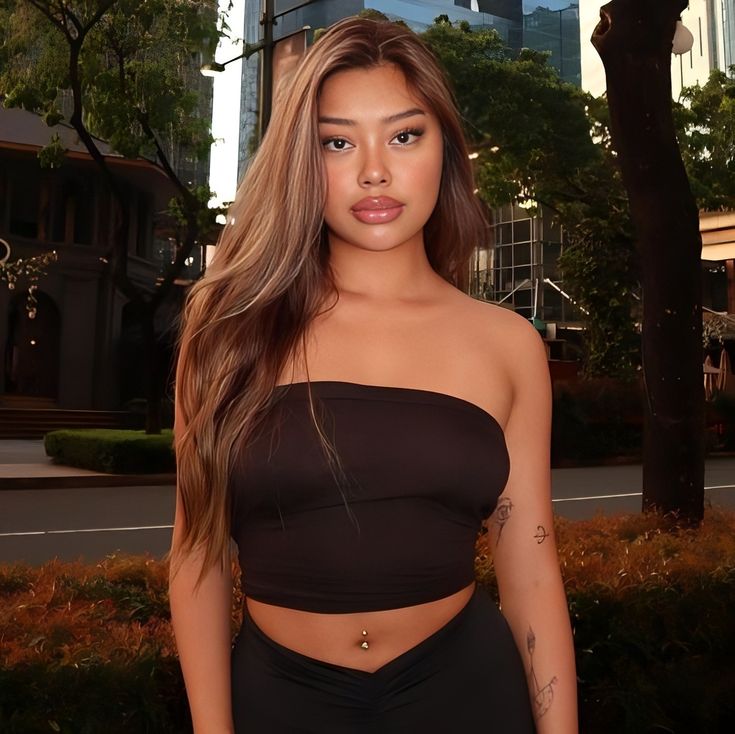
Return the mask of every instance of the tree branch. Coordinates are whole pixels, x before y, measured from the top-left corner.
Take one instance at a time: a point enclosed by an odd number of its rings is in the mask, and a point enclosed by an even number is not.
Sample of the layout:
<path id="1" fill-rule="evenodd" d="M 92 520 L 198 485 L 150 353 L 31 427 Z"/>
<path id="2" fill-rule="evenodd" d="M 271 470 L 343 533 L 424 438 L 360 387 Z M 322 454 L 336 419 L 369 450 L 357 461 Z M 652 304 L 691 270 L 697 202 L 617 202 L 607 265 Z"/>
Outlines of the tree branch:
<path id="1" fill-rule="evenodd" d="M 50 4 L 41 0 L 24 0 L 50 21 L 50 23 L 58 29 L 66 38 L 70 43 L 73 39 L 66 24 L 66 16 L 62 7 L 59 11 L 61 18 L 57 17 L 50 9 Z"/>

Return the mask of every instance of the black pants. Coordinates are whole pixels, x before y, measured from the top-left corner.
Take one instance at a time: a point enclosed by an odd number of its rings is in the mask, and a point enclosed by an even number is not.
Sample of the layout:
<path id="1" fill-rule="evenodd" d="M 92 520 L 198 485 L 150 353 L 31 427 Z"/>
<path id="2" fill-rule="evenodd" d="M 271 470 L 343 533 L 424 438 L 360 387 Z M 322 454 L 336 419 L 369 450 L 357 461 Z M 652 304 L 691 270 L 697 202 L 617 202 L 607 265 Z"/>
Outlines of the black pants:
<path id="1" fill-rule="evenodd" d="M 235 734 L 283 734 L 290 733 L 341 734 L 454 734 L 462 732 L 497 734 L 531 734 L 534 730 L 527 685 L 521 659 L 508 626 L 488 593 L 479 587 L 463 609 L 434 634 L 372 673 L 320 661 L 284 647 L 265 635 L 253 622 L 245 607 L 243 623 L 232 653 L 232 687 Z"/>

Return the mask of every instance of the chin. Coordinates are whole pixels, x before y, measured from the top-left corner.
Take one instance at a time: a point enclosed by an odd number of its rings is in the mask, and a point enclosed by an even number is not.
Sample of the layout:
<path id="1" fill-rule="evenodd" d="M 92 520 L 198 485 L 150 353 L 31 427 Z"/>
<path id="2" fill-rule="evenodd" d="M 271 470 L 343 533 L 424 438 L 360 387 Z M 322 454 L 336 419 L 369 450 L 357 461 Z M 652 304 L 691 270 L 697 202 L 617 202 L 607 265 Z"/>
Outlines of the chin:
<path id="1" fill-rule="evenodd" d="M 340 242 L 363 250 L 380 251 L 385 251 L 393 249 L 415 238 L 421 232 L 421 228 L 417 231 L 405 232 L 385 232 L 379 237 L 373 236 L 369 236 L 370 232 L 348 232 L 330 231 L 330 234 Z"/>

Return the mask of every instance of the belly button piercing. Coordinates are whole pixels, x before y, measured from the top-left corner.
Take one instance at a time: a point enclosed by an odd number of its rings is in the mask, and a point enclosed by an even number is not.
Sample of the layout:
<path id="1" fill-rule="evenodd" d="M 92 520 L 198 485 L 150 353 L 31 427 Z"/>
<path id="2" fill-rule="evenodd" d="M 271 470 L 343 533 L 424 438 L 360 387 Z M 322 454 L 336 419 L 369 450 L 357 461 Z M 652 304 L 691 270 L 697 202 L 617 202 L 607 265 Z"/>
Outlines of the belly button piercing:
<path id="1" fill-rule="evenodd" d="M 369 649 L 369 644 L 368 642 L 365 638 L 360 645 L 361 648 L 365 650 Z M 362 630 L 362 634 L 363 638 L 367 637 L 368 633 L 366 630 Z"/>

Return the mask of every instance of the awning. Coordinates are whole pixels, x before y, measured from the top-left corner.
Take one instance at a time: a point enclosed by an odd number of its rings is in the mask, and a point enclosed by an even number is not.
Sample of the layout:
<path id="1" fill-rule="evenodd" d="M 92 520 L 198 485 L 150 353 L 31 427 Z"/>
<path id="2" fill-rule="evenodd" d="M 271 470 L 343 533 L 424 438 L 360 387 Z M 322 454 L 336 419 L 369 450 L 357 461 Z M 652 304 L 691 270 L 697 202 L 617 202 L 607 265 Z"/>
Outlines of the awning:
<path id="1" fill-rule="evenodd" d="M 719 261 L 731 259 L 735 259 L 735 212 L 709 212 L 701 211 L 700 216 L 700 230 L 702 238 L 702 260 L 713 261 Z"/>
<path id="2" fill-rule="evenodd" d="M 735 259 L 735 242 L 730 242 L 728 243 L 716 244 L 702 247 L 701 259 L 709 261 L 719 261 L 731 259 Z"/>

